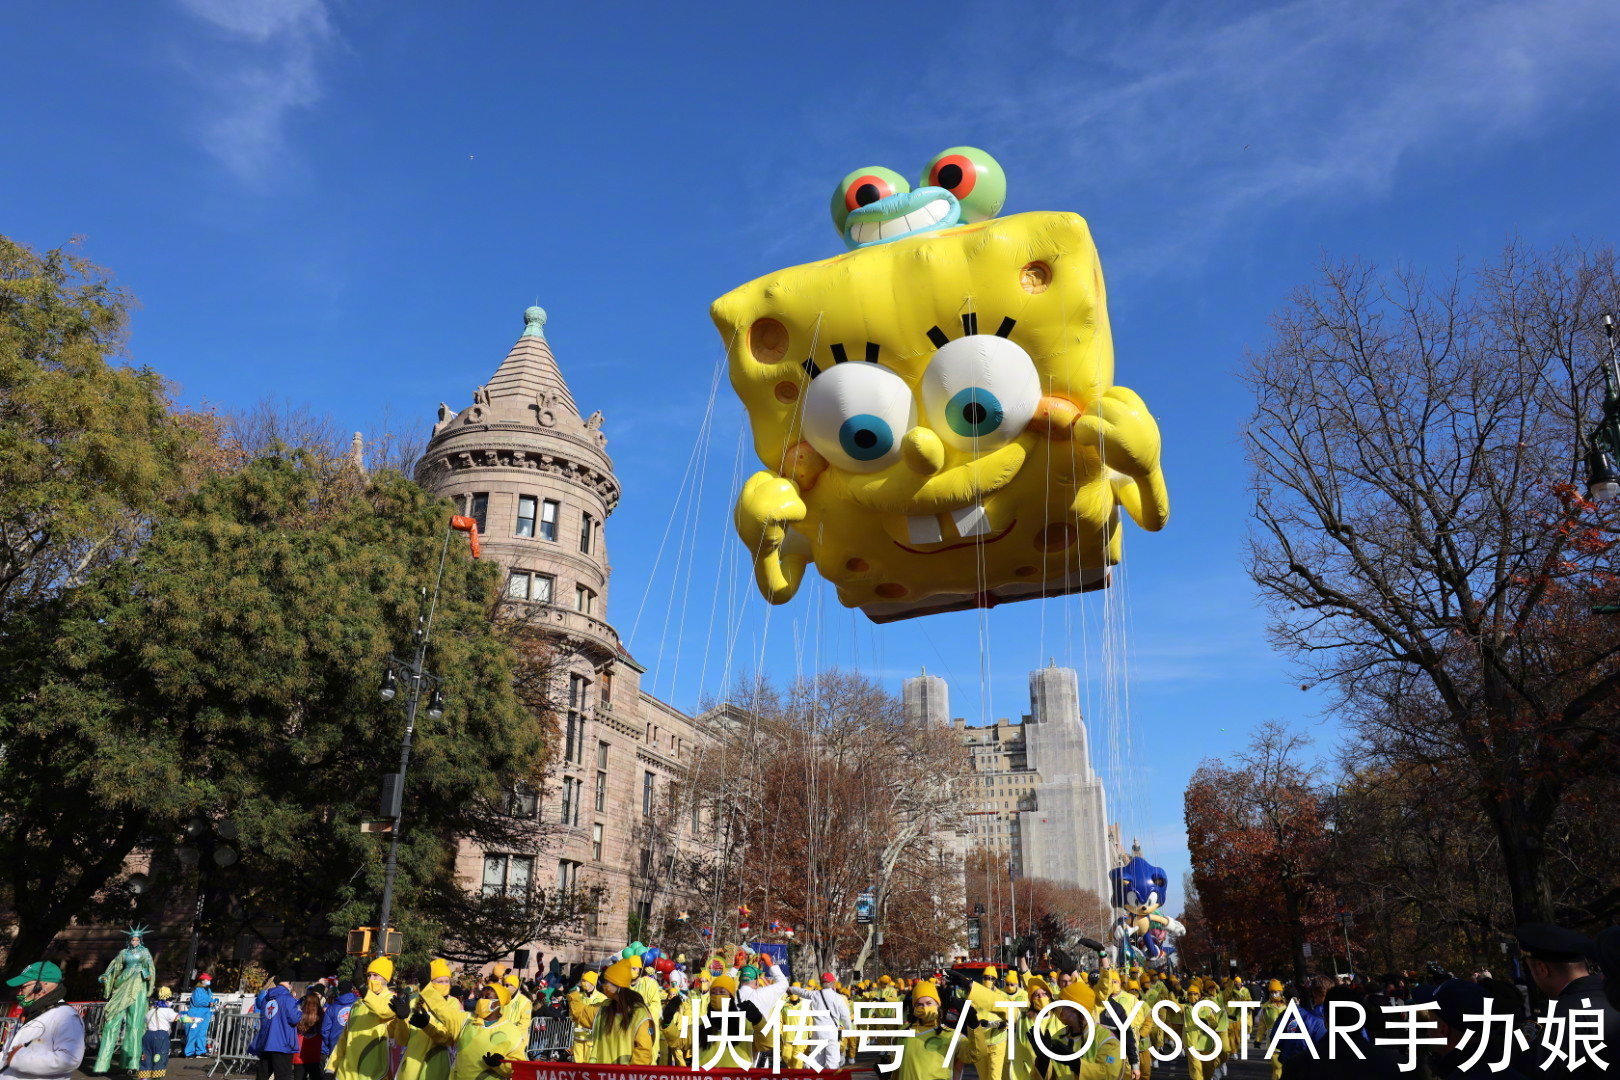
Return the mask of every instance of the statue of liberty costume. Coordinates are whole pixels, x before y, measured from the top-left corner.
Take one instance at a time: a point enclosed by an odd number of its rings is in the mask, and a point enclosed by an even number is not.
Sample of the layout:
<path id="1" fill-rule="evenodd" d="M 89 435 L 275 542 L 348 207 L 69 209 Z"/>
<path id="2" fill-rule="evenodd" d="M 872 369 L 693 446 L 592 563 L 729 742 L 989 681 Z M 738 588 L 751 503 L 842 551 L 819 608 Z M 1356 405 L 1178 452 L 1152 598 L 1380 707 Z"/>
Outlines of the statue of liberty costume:
<path id="1" fill-rule="evenodd" d="M 127 931 L 128 944 L 109 964 L 101 979 L 106 1001 L 94 1073 L 105 1074 L 114 1066 L 133 1072 L 138 1066 L 145 1024 L 144 1019 L 155 981 L 155 969 L 152 956 L 143 943 L 145 927 L 133 927 Z"/>

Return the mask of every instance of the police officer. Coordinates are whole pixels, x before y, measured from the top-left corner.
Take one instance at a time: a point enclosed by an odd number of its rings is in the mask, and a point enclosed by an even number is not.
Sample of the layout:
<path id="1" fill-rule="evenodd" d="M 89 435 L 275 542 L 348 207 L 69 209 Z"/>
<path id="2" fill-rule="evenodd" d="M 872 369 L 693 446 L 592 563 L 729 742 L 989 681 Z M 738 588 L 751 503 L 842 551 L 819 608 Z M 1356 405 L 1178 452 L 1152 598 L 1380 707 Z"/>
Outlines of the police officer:
<path id="1" fill-rule="evenodd" d="M 1515 935 L 1527 959 L 1527 970 L 1535 985 L 1549 999 L 1547 1015 L 1567 1016 L 1578 1011 L 1597 1011 L 1603 1032 L 1588 1045 L 1609 1065 L 1620 1064 L 1620 1013 L 1615 1010 L 1604 990 L 1603 977 L 1590 972 L 1587 958 L 1598 950 L 1597 943 L 1586 935 L 1549 924 L 1532 923 L 1519 926 Z M 1613 1073 L 1589 1059 L 1578 1068 L 1566 1071 L 1569 1077 L 1606 1077 Z M 1548 1057 L 1548 1049 L 1534 1044 L 1529 1051 L 1529 1059 L 1538 1065 Z M 1600 1050 L 1594 1049 L 1599 1037 L 1604 1047 Z"/>

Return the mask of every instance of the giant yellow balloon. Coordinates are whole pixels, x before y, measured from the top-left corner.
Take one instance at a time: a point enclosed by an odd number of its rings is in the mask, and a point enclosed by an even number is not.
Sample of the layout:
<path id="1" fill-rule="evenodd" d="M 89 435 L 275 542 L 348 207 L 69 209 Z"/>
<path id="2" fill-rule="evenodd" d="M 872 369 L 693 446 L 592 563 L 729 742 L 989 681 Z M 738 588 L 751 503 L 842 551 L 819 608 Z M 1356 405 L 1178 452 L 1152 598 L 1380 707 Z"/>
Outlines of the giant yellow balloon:
<path id="1" fill-rule="evenodd" d="M 833 218 L 850 252 L 761 277 L 718 298 L 711 314 L 727 345 L 730 380 L 748 411 L 756 453 L 766 468 L 747 479 L 734 514 L 738 532 L 752 555 L 757 585 L 772 604 L 791 600 L 812 562 L 842 600 L 879 622 L 1105 587 L 1121 555 L 1120 506 L 1145 530 L 1162 529 L 1169 512 L 1157 424 L 1137 394 L 1113 383 L 1114 361 L 1100 262 L 1086 221 L 1074 213 L 1038 212 L 996 218 L 1005 188 L 1000 168 L 984 151 L 957 146 L 935 158 L 915 191 L 891 170 L 873 168 L 851 172 L 833 196 Z"/>

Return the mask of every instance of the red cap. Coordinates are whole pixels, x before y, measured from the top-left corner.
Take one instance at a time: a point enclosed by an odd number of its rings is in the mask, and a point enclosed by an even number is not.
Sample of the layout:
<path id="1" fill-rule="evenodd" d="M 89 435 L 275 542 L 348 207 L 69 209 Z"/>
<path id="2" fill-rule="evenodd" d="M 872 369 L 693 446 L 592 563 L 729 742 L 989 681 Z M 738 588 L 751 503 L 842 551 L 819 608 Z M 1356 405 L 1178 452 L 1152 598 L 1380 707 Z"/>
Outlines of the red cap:
<path id="1" fill-rule="evenodd" d="M 197 981 L 211 981 L 211 977 L 212 976 L 205 972 L 199 974 L 197 977 Z"/>
<path id="2" fill-rule="evenodd" d="M 836 977 L 831 972 L 824 972 L 821 976 L 821 981 L 829 983 L 836 983 Z"/>

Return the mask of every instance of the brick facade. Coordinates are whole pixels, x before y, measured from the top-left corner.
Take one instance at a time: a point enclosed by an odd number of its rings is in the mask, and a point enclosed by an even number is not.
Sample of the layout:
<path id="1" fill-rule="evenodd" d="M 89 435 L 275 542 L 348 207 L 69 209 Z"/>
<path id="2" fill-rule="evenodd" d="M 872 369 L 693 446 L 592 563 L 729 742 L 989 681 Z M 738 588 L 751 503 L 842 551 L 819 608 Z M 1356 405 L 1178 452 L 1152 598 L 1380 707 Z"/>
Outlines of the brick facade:
<path id="1" fill-rule="evenodd" d="M 697 842 L 689 815 L 668 813 L 679 785 L 711 727 L 641 690 L 642 667 L 629 655 L 607 615 L 611 571 L 605 525 L 620 497 L 600 413 L 581 416 L 543 332 L 545 312 L 529 308 L 524 331 L 488 383 L 475 389 L 472 403 L 456 413 L 441 403 L 434 433 L 415 472 L 423 486 L 454 501 L 462 513 L 479 517 L 484 556 L 506 567 L 508 599 L 556 634 L 564 655 L 557 692 L 564 706 L 562 754 L 533 810 L 550 840 L 530 866 L 523 858 L 462 842 L 457 869 L 471 887 L 517 888 L 529 877 L 536 885 L 599 884 L 606 890 L 601 910 L 583 941 L 563 947 L 529 946 L 528 956 L 556 956 L 563 962 L 599 960 L 627 942 L 633 914 L 655 915 L 669 901 L 664 868 L 673 852 Z"/>

